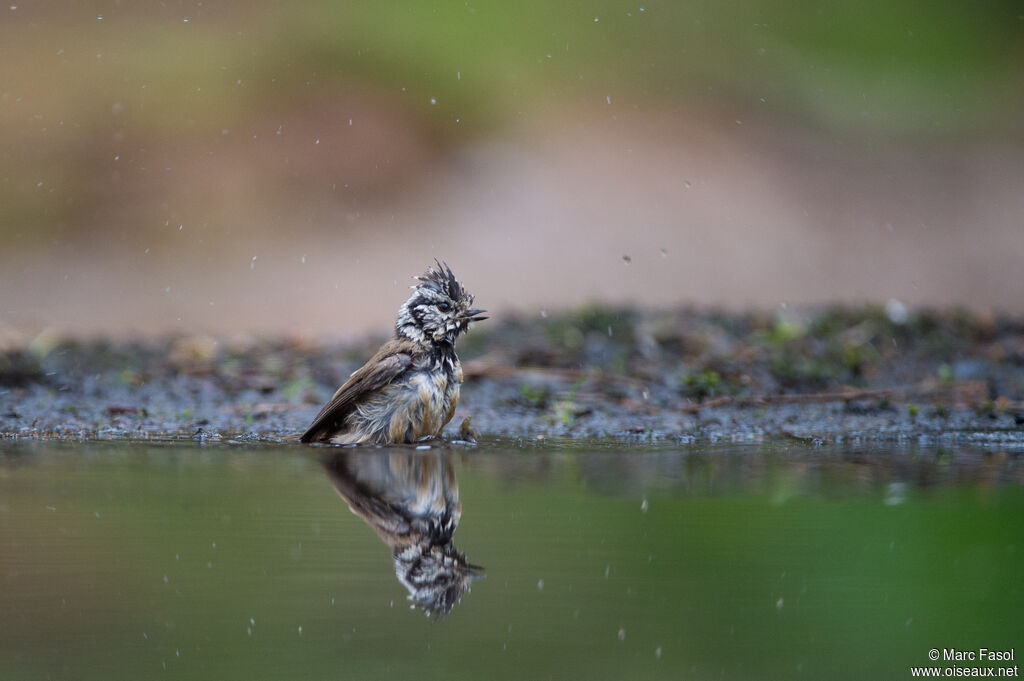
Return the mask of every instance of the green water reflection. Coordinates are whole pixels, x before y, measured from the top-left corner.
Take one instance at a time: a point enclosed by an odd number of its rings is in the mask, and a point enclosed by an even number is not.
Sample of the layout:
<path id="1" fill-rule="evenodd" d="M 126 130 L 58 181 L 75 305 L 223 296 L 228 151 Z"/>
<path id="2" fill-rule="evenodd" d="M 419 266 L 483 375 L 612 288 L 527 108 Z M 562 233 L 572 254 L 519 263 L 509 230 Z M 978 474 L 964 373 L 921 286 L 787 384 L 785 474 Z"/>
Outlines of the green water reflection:
<path id="1" fill-rule="evenodd" d="M 910 665 L 925 665 L 929 648 L 1012 648 L 1024 643 L 1021 544 L 1024 533 L 1024 487 L 1017 454 L 928 449 L 876 452 L 789 449 L 779 446 L 664 450 L 578 447 L 512 448 L 492 443 L 475 450 L 375 452 L 222 446 L 6 443 L 0 456 L 0 679 L 279 678 L 587 678 L 910 678 Z M 408 600 L 410 579 L 393 557 L 404 551 L 439 556 L 430 577 L 448 570 L 424 608 Z M 472 579 L 469 563 L 483 565 L 482 578 Z"/>

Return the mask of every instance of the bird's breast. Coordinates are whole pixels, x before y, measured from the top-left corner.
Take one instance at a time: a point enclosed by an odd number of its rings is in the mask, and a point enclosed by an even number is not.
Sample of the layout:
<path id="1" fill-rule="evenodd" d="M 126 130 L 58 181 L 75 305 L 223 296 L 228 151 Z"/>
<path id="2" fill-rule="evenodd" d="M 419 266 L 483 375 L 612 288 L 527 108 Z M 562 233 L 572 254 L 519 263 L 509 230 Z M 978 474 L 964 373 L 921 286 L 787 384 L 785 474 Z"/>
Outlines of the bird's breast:
<path id="1" fill-rule="evenodd" d="M 389 439 L 394 442 L 415 441 L 423 437 L 438 436 L 451 418 L 458 400 L 461 371 L 450 373 L 444 370 L 425 370 L 413 372 L 403 386 L 392 391 L 391 397 L 395 402 L 388 429 Z"/>

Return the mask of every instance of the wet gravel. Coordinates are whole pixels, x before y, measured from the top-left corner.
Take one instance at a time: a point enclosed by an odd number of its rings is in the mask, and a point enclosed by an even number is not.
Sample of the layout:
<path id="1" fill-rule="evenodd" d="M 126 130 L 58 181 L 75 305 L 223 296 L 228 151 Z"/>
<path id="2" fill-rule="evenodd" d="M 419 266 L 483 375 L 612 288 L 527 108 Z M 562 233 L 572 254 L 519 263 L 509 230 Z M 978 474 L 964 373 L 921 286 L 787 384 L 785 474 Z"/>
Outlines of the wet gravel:
<path id="1" fill-rule="evenodd" d="M 459 341 L 467 376 L 459 409 L 446 434 L 454 438 L 464 417 L 478 435 L 520 439 L 603 439 L 651 442 L 753 442 L 781 438 L 815 444 L 896 442 L 973 444 L 1024 449 L 1024 321 L 962 310 L 912 311 L 891 305 L 733 314 L 698 310 L 648 311 L 594 306 L 564 313 L 497 319 Z M 0 437 L 54 439 L 193 439 L 204 442 L 294 441 L 341 382 L 375 350 L 382 337 L 354 343 L 328 343 L 286 338 L 180 336 L 137 342 L 58 339 L 43 336 L 0 352 Z"/>

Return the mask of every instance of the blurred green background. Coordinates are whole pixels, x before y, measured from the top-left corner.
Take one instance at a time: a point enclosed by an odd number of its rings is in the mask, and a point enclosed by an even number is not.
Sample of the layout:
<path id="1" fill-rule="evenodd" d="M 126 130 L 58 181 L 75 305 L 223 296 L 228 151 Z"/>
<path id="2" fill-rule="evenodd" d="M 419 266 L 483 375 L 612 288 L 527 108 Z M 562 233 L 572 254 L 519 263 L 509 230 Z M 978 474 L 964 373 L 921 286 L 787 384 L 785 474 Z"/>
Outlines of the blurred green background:
<path id="1" fill-rule="evenodd" d="M 707 2 L 305 2 L 25 2 L 12 2 L 0 19 L 0 259 L 5 272 L 0 303 L 0 334 L 53 329 L 90 332 L 157 331 L 179 328 L 337 330 L 335 290 L 358 289 L 359 300 L 342 332 L 386 324 L 401 298 L 389 286 L 441 256 L 499 308 L 563 305 L 590 298 L 663 304 L 692 301 L 728 305 L 892 297 L 929 304 L 962 303 L 1020 310 L 1021 217 L 1024 12 L 1018 2 Z M 644 275 L 623 273 L 622 255 L 641 266 Z M 506 282 L 517 275 L 528 283 L 511 291 Z"/>

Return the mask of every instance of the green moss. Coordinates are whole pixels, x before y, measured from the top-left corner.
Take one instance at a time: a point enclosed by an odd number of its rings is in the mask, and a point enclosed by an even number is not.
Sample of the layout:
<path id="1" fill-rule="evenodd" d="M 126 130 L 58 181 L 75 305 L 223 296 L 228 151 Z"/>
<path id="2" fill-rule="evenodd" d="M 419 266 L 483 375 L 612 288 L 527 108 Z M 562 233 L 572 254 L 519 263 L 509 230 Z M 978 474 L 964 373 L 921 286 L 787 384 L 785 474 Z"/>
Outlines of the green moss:
<path id="1" fill-rule="evenodd" d="M 551 398 L 551 393 L 549 389 L 545 387 L 539 387 L 526 383 L 519 385 L 519 401 L 527 406 L 538 409 L 545 409 L 549 405 Z"/>
<path id="2" fill-rule="evenodd" d="M 708 368 L 704 368 L 699 371 L 685 375 L 681 379 L 683 394 L 696 399 L 700 400 L 720 394 L 720 387 L 722 383 L 722 379 L 719 373 Z"/>
<path id="3" fill-rule="evenodd" d="M 554 419 L 562 424 L 569 429 L 572 425 L 575 417 L 576 407 L 571 397 L 566 399 L 555 402 L 554 407 Z"/>
<path id="4" fill-rule="evenodd" d="M 555 421 L 561 423 L 567 428 L 571 428 L 575 419 L 582 411 L 576 406 L 575 397 L 579 389 L 586 379 L 581 377 L 575 381 L 570 388 L 565 398 L 554 402 L 552 406 L 552 416 Z"/>
<path id="5" fill-rule="evenodd" d="M 780 348 L 804 336 L 806 329 L 797 323 L 777 317 L 769 331 L 756 331 L 753 336 L 753 340 L 757 344 L 771 348 Z"/>
<path id="6" fill-rule="evenodd" d="M 895 336 L 906 337 L 906 329 L 889 321 L 881 307 L 870 306 L 863 308 L 836 307 L 828 309 L 814 316 L 804 325 L 779 318 L 775 320 L 770 329 L 754 331 L 750 336 L 753 346 L 762 348 L 770 371 L 783 386 L 789 388 L 814 389 L 843 384 L 857 384 L 881 364 L 884 349 L 890 347 Z"/>
<path id="7" fill-rule="evenodd" d="M 300 401 L 306 393 L 314 388 L 314 383 L 307 375 L 299 378 L 293 379 L 286 382 L 282 390 L 282 394 L 287 401 L 291 402 L 296 402 Z"/>

